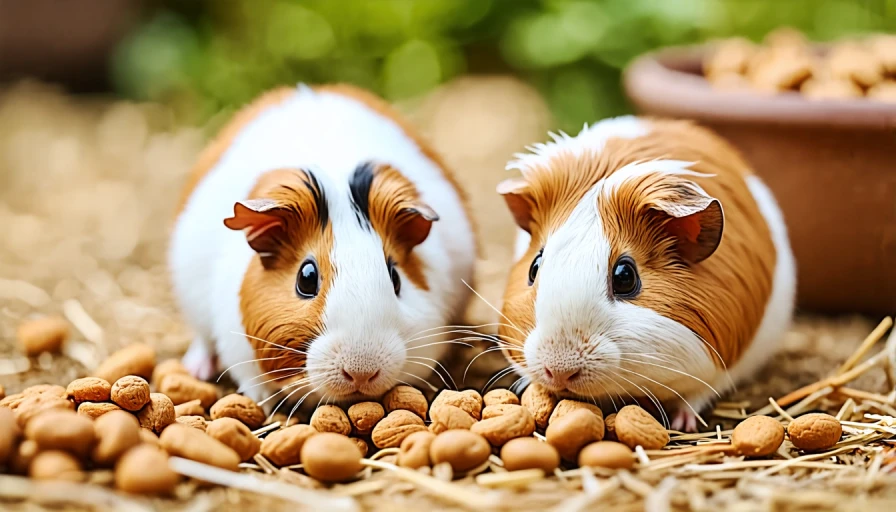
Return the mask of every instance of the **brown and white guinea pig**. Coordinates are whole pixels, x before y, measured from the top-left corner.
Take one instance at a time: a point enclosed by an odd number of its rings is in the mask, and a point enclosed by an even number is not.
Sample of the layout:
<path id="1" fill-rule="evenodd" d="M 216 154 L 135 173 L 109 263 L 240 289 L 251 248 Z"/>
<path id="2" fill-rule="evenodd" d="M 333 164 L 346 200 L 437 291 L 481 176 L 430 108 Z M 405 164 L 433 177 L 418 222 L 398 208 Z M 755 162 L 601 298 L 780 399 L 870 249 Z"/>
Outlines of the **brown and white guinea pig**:
<path id="1" fill-rule="evenodd" d="M 522 177 L 505 180 L 498 187 L 521 230 L 502 305 L 505 324 L 499 329 L 506 357 L 529 382 L 537 382 L 556 393 L 573 395 L 614 407 L 633 399 L 654 404 L 673 429 L 696 431 L 696 416 L 736 383 L 753 375 L 772 354 L 790 323 L 793 309 L 796 269 L 782 215 L 771 192 L 732 147 L 715 134 L 690 122 L 623 116 L 585 127 L 576 137 L 552 134 L 553 141 L 529 147 L 506 167 L 521 171 Z M 671 422 L 663 409 L 669 405 L 675 414 Z"/>
<path id="2" fill-rule="evenodd" d="M 205 380 L 226 369 L 244 393 L 257 401 L 275 395 L 342 401 L 382 394 L 402 379 L 424 378 L 446 351 L 433 330 L 459 317 L 467 301 L 477 246 L 464 195 L 440 159 L 385 102 L 373 94 L 347 85 L 301 86 L 268 91 L 237 113 L 200 156 L 184 195 L 170 242 L 169 261 L 177 301 L 196 336 L 183 361 L 194 375 Z"/>

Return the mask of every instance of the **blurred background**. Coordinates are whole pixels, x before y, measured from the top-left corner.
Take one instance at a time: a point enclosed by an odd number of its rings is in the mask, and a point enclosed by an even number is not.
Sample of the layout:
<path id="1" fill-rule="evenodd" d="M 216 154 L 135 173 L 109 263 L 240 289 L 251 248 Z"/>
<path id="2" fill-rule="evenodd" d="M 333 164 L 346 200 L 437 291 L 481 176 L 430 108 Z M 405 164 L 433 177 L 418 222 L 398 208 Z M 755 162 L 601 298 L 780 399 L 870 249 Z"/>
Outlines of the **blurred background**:
<path id="1" fill-rule="evenodd" d="M 479 288 L 490 301 L 500 297 L 515 227 L 493 190 L 510 155 L 556 129 L 577 132 L 585 122 L 632 111 L 619 80 L 633 58 L 654 49 L 736 36 L 758 41 L 775 28 L 789 25 L 817 42 L 870 33 L 896 32 L 896 0 L 0 0 L 0 271 L 0 375 L 21 375 L 36 381 L 87 367 L 110 348 L 137 340 L 153 342 L 163 354 L 183 351 L 189 339 L 170 298 L 164 258 L 168 229 L 182 182 L 204 142 L 235 110 L 263 90 L 283 83 L 344 81 L 372 89 L 406 112 L 465 181 L 483 236 L 483 259 L 477 271 Z M 16 354 L 13 345 L 15 325 L 30 315 L 61 312 L 74 323 L 87 349 L 72 348 L 67 355 L 78 363 L 63 371 L 53 362 L 30 361 Z M 804 327 L 796 349 L 818 345 L 815 327 Z M 845 337 L 857 338 L 868 331 L 860 322 Z M 488 306 L 478 301 L 476 316 L 491 316 Z"/>
<path id="2" fill-rule="evenodd" d="M 619 85 L 621 69 L 634 57 L 651 49 L 737 35 L 756 40 L 783 24 L 801 30 L 812 40 L 827 41 L 854 34 L 896 31 L 896 0 L 187 0 L 81 0 L 74 2 L 47 0 L 0 0 L 0 71 L 6 77 L 25 74 L 62 80 L 76 89 L 106 89 L 123 97 L 171 103 L 188 121 L 205 120 L 240 105 L 265 88 L 284 83 L 346 81 L 367 87 L 394 101 L 420 96 L 455 78 L 468 74 L 512 73 L 535 87 L 549 105 L 556 127 L 573 131 L 588 121 L 629 111 Z"/>

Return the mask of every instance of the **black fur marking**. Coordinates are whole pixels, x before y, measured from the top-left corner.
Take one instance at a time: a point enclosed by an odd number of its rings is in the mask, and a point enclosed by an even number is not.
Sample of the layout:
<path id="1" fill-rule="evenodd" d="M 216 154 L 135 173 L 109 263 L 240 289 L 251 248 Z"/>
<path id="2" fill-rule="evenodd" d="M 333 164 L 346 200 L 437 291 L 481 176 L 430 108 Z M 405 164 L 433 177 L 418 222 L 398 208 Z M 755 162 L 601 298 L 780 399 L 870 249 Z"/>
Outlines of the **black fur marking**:
<path id="1" fill-rule="evenodd" d="M 374 177 L 375 165 L 371 162 L 367 162 L 358 166 L 353 173 L 349 181 L 351 196 L 354 208 L 359 222 L 363 226 L 370 226 L 369 207 L 369 198 L 370 190 Z"/>
<path id="2" fill-rule="evenodd" d="M 323 189 L 313 173 L 308 170 L 303 170 L 307 179 L 304 182 L 305 186 L 311 193 L 315 201 L 317 211 L 320 223 L 321 229 L 325 229 L 329 220 L 329 211 L 325 193 Z"/>

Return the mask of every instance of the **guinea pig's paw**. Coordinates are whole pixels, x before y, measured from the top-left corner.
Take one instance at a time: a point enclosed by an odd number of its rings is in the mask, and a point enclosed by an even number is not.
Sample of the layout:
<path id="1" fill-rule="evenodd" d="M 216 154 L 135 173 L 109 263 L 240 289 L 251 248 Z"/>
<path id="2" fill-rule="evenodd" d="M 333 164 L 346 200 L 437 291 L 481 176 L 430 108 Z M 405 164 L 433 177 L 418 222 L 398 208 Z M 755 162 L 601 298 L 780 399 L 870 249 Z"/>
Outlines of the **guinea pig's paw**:
<path id="1" fill-rule="evenodd" d="M 217 364 L 215 354 L 208 348 L 203 340 L 195 339 L 192 343 L 182 359 L 183 364 L 193 377 L 205 381 L 211 379 L 214 375 Z"/>
<path id="2" fill-rule="evenodd" d="M 670 429 L 680 432 L 691 433 L 698 433 L 697 419 L 696 414 L 689 408 L 685 406 L 679 409 L 672 420 Z"/>

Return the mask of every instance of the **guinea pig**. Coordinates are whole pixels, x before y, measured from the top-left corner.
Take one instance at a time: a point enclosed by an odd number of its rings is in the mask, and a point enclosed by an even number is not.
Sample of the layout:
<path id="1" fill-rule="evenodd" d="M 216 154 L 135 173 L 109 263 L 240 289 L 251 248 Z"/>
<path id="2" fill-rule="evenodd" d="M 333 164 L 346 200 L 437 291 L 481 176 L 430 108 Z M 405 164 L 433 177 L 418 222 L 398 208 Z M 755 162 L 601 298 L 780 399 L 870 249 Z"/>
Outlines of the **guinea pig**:
<path id="1" fill-rule="evenodd" d="M 501 306 L 503 322 L 498 332 L 505 357 L 526 379 L 562 396 L 569 395 L 617 408 L 630 400 L 657 407 L 662 420 L 676 430 L 697 431 L 696 420 L 720 395 L 757 372 L 772 354 L 791 323 L 797 274 L 784 220 L 773 194 L 732 146 L 709 130 L 687 121 L 623 116 L 588 125 L 577 135 L 551 134 L 553 141 L 532 145 L 506 165 L 522 175 L 499 183 L 498 189 L 520 229 L 513 263 Z"/>
<path id="2" fill-rule="evenodd" d="M 176 299 L 195 337 L 182 361 L 194 376 L 206 380 L 225 370 L 249 398 L 281 403 L 289 397 L 342 402 L 380 395 L 402 380 L 427 379 L 450 345 L 439 341 L 438 328 L 458 318 L 468 301 L 477 245 L 465 195 L 441 159 L 386 102 L 374 94 L 348 85 L 282 87 L 265 93 L 237 112 L 199 157 L 186 186 L 170 240 L 168 260 Z"/>

